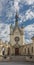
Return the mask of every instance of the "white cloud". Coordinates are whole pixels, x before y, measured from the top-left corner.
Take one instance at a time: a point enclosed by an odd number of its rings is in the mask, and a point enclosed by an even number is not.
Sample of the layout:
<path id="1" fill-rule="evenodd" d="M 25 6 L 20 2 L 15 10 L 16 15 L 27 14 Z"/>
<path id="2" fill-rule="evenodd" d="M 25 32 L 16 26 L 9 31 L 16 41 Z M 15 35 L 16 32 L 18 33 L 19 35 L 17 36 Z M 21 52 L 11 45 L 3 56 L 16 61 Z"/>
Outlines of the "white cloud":
<path id="1" fill-rule="evenodd" d="M 30 5 L 34 3 L 34 0 L 26 0 L 26 2 L 29 6 Z"/>
<path id="2" fill-rule="evenodd" d="M 30 11 L 32 10 L 27 10 L 25 16 L 26 16 L 26 20 L 34 18 L 34 12 Z"/>
<path id="3" fill-rule="evenodd" d="M 26 37 L 25 42 L 28 43 L 32 43 L 31 37 L 34 35 L 34 24 L 30 24 L 32 25 L 29 25 L 24 28 L 24 32 L 26 33 L 25 36 Z"/>
<path id="4" fill-rule="evenodd" d="M 8 24 L 0 24 L 0 38 L 4 39 L 3 40 L 3 41 L 7 41 L 5 40 L 9 41 L 9 35 L 10 31 L 9 26 Z"/>
<path id="5" fill-rule="evenodd" d="M 0 14 L 1 16 L 2 9 L 3 9 L 5 4 L 9 1 L 9 3 L 11 6 L 9 9 L 9 11 L 7 7 L 6 8 L 7 12 L 6 10 L 6 17 L 8 17 L 7 21 L 8 19 L 9 21 L 10 17 L 12 17 L 14 10 L 17 11 L 15 10 L 19 11 L 19 6 L 20 8 L 19 3 L 20 2 L 21 3 L 25 3 L 23 2 L 30 4 L 34 3 L 34 0 L 23 0 L 25 1 L 21 0 L 14 0 L 14 5 L 12 5 L 13 2 L 8 0 L 4 1 L 6 0 L 0 0 Z M 20 19 L 21 17 L 20 24 L 23 20 L 25 23 L 26 20 L 34 18 L 34 12 L 30 11 L 32 10 L 30 9 L 26 11 L 25 15 L 21 15 L 20 13 Z M 23 7 L 23 4 L 22 5 Z M 33 6 L 34 8 L 34 5 Z"/>
<path id="6" fill-rule="evenodd" d="M 25 44 L 29 44 L 32 43 L 32 40 L 30 39 L 26 39 L 25 42 Z"/>
<path id="7" fill-rule="evenodd" d="M 15 11 L 17 11 L 15 10 L 19 11 L 19 5 L 18 5 L 20 1 L 21 0 L 14 0 L 14 3 Z"/>
<path id="8" fill-rule="evenodd" d="M 24 30 L 27 31 L 34 31 L 34 24 L 33 24 L 26 26 Z"/>
<path id="9" fill-rule="evenodd" d="M 25 15 L 22 15 L 22 14 L 18 16 L 21 18 L 20 23 L 23 22 L 24 22 L 29 19 L 32 20 L 34 17 L 34 12 L 30 11 L 32 10 L 30 9 L 26 11 Z"/>

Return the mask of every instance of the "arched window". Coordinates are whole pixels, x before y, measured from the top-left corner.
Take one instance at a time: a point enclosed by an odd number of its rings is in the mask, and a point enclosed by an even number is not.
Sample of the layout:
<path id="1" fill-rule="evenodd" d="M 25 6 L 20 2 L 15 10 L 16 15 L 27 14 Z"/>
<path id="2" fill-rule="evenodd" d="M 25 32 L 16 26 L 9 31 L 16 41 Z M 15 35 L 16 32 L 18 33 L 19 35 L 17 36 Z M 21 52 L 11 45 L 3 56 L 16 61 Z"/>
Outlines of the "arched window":
<path id="1" fill-rule="evenodd" d="M 5 48 L 3 46 L 2 51 L 2 55 L 5 55 Z"/>
<path id="2" fill-rule="evenodd" d="M 32 54 L 33 52 L 33 46 L 31 50 L 32 50 Z"/>
<path id="3" fill-rule="evenodd" d="M 2 54 L 5 59 L 6 59 L 5 50 L 4 45 L 2 49 Z"/>
<path id="4" fill-rule="evenodd" d="M 10 53 L 10 47 L 8 47 L 8 52 L 7 54 L 9 57 Z"/>
<path id="5" fill-rule="evenodd" d="M 30 54 L 30 51 L 28 47 L 28 54 Z"/>
<path id="6" fill-rule="evenodd" d="M 26 53 L 26 47 L 25 49 L 25 55 Z"/>

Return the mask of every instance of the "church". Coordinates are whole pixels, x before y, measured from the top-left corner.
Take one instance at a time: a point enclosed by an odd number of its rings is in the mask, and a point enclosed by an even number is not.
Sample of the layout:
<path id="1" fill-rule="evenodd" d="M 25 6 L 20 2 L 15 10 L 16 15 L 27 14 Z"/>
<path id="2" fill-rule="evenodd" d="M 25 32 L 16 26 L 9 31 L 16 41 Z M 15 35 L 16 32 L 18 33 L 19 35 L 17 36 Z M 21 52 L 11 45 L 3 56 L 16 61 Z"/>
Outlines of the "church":
<path id="1" fill-rule="evenodd" d="M 13 29 L 11 24 L 10 29 L 10 40 L 11 50 L 11 54 L 14 55 L 20 55 L 21 53 L 21 49 L 24 44 L 23 40 L 24 38 L 24 31 L 23 33 L 24 27 L 20 28 L 18 24 L 18 16 L 16 12 L 15 21 L 15 25 Z"/>
<path id="2" fill-rule="evenodd" d="M 4 60 L 2 59 L 5 58 L 7 59 L 9 57 L 10 58 L 12 56 L 25 56 L 26 59 L 28 56 L 28 62 L 30 60 L 34 61 L 34 37 L 30 38 L 32 39 L 32 43 L 28 44 L 25 44 L 24 41 L 24 29 L 23 25 L 20 29 L 18 22 L 18 14 L 16 12 L 15 19 L 15 26 L 13 28 L 11 23 L 10 29 L 10 33 L 9 36 L 10 34 L 10 39 L 9 43 L 5 42 L 4 44 L 3 42 L 0 38 L 0 60 Z"/>

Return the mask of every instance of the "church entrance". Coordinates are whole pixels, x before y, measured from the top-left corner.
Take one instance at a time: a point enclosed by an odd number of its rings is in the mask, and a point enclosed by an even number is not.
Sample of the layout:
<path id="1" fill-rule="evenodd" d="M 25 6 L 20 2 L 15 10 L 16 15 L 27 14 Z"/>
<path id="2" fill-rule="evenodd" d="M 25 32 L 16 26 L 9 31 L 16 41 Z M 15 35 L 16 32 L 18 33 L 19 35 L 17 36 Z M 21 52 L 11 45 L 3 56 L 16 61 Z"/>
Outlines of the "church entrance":
<path id="1" fill-rule="evenodd" d="M 19 55 L 19 48 L 15 48 L 15 55 Z"/>

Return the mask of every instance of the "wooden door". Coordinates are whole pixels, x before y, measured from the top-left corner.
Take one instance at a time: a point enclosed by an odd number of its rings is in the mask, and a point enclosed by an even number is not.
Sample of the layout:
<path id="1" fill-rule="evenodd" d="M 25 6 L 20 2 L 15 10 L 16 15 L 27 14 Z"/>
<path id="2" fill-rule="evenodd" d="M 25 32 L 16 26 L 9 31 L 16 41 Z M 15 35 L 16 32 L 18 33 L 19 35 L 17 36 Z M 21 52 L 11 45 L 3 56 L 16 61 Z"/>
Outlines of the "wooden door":
<path id="1" fill-rule="evenodd" d="M 19 55 L 19 48 L 15 48 L 15 55 Z"/>

